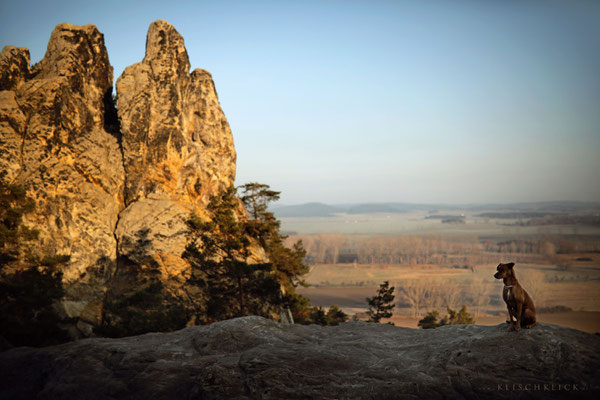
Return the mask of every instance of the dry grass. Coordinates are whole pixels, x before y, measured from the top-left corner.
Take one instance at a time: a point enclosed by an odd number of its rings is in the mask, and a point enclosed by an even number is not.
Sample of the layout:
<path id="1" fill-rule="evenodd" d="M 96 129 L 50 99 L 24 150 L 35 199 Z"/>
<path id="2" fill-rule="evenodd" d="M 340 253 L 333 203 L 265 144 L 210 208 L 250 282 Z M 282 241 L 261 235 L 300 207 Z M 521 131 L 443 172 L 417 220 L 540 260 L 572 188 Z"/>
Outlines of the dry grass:
<path id="1" fill-rule="evenodd" d="M 463 294 L 463 300 L 469 309 L 474 312 L 474 305 L 469 305 L 469 301 L 472 297 L 471 291 L 475 290 L 477 285 L 488 285 L 490 302 L 481 308 L 481 314 L 476 319 L 478 324 L 493 325 L 504 322 L 505 306 L 501 299 L 502 283 L 494 279 L 495 265 L 477 265 L 474 271 L 431 265 L 420 265 L 406 266 L 339 264 L 337 265 L 318 265 L 313 267 L 307 279 L 313 287 L 299 289 L 299 292 L 309 297 L 313 304 L 323 306 L 338 305 L 350 314 L 359 314 L 366 310 L 366 298 L 374 295 L 379 284 L 386 280 L 398 288 L 410 282 L 426 281 L 432 284 L 451 286 L 459 289 Z M 569 307 L 574 311 L 550 314 L 539 314 L 539 321 L 562 325 L 591 332 L 600 332 L 600 255 L 596 254 L 571 255 L 569 268 L 565 270 L 563 266 L 545 264 L 541 265 L 525 264 L 516 266 L 515 270 L 520 281 L 533 298 L 537 308 L 543 307 L 562 306 Z M 410 317 L 411 309 L 398 303 L 392 320 L 396 325 L 417 328 L 418 318 Z M 592 260 L 574 261 L 579 257 Z M 427 310 L 420 310 L 422 314 Z"/>

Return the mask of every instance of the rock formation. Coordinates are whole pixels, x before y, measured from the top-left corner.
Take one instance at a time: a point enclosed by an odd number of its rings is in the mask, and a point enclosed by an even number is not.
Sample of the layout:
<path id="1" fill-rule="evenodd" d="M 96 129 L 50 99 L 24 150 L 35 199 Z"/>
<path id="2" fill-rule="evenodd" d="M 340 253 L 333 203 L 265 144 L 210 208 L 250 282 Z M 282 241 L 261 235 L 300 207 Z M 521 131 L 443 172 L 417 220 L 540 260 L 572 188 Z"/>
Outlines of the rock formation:
<path id="1" fill-rule="evenodd" d="M 70 254 L 71 260 L 68 268 L 64 270 L 64 281 L 68 284 L 67 295 L 62 304 L 67 317 L 79 317 L 86 307 L 96 307 L 106 290 L 106 282 L 114 271 L 116 251 L 114 230 L 123 201 L 124 172 L 112 104 L 112 68 L 109 63 L 102 34 L 92 25 L 80 27 L 62 23 L 53 30 L 44 59 L 30 69 L 28 49 L 5 47 L 0 55 L 1 79 L 0 106 L 1 158 L 0 171 L 6 175 L 6 179 L 23 185 L 36 203 L 36 212 L 27 216 L 26 224 L 40 231 L 40 253 Z M 88 309 L 85 313 L 94 319 L 97 314 Z"/>
<path id="2" fill-rule="evenodd" d="M 600 336 L 543 323 L 530 330 L 508 333 L 504 324 L 495 326 L 452 325 L 430 330 L 421 330 L 367 323 L 347 323 L 334 327 L 283 325 L 258 317 L 245 317 L 203 326 L 195 326 L 168 334 L 155 333 L 121 339 L 88 339 L 59 346 L 39 349 L 17 348 L 0 353 L 0 396 L 4 399 L 31 398 L 142 399 L 206 398 L 211 399 L 288 399 L 297 398 L 330 399 L 406 399 L 578 398 L 597 398 L 600 392 Z"/>
<path id="3" fill-rule="evenodd" d="M 126 182 L 125 197 L 128 208 L 122 213 L 116 234 L 120 243 L 120 252 L 130 254 L 134 248 L 128 246 L 142 229 L 150 242 L 151 254 L 166 253 L 182 254 L 185 245 L 184 220 L 192 210 L 201 210 L 209 195 L 233 185 L 235 174 L 235 153 L 231 131 L 219 104 L 212 79 L 208 72 L 198 69 L 189 74 L 190 66 L 183 39 L 173 27 L 162 20 L 151 23 L 147 37 L 144 61 L 127 67 L 117 82 L 118 107 L 121 126 Z M 144 262 L 137 258 L 133 261 Z"/>
<path id="4" fill-rule="evenodd" d="M 209 196 L 233 184 L 235 173 L 235 153 L 231 132 L 220 106 L 210 74 L 202 69 L 189 73 L 190 65 L 182 38 L 172 26 L 163 21 L 155 21 L 149 28 L 144 61 L 127 68 L 117 83 L 118 113 L 112 98 L 113 76 L 102 34 L 93 26 L 58 25 L 52 33 L 45 57 L 31 68 L 28 49 L 7 46 L 0 55 L 0 173 L 9 181 L 23 185 L 36 203 L 36 211 L 28 216 L 25 224 L 40 231 L 40 253 L 70 254 L 71 260 L 63 272 L 67 295 L 61 303 L 65 316 L 79 319 L 78 328 L 89 335 L 93 326 L 99 324 L 106 295 L 118 285 L 120 292 L 136 286 L 136 273 L 149 266 L 177 291 L 190 267 L 180 257 L 185 245 L 185 218 L 193 211 L 201 215 Z M 127 278 L 117 284 L 120 273 Z"/>

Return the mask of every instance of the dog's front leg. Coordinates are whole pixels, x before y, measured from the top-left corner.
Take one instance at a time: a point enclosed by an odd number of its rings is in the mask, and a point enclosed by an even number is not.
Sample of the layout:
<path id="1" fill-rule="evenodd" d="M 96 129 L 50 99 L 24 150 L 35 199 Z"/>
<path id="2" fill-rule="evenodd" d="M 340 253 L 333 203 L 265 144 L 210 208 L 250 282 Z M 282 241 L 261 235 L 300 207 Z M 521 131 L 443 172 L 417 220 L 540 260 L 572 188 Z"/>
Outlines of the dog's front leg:
<path id="1" fill-rule="evenodd" d="M 521 327 L 521 321 L 523 308 L 523 304 L 522 303 L 518 303 L 517 306 L 517 310 L 515 330 L 518 331 L 520 331 Z"/>
<path id="2" fill-rule="evenodd" d="M 509 321 L 506 321 L 510 323 L 509 329 L 508 331 L 510 332 L 514 330 L 515 329 L 514 320 L 513 322 L 514 311 L 511 307 L 507 305 L 508 314 L 509 318 Z"/>

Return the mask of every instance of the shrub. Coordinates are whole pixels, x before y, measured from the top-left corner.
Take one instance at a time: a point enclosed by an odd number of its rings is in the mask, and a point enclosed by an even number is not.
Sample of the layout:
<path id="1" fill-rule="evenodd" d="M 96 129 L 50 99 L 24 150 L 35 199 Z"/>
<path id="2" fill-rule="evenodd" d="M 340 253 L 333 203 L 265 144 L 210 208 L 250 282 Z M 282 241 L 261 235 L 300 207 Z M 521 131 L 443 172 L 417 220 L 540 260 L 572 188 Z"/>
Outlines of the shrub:
<path id="1" fill-rule="evenodd" d="M 467 310 L 465 305 L 457 312 L 449 307 L 447 307 L 447 315 L 445 316 L 438 322 L 439 312 L 436 310 L 429 311 L 425 316 L 425 317 L 418 322 L 418 326 L 424 329 L 433 329 L 442 326 L 447 325 L 470 324 L 474 324 L 475 320 Z"/>

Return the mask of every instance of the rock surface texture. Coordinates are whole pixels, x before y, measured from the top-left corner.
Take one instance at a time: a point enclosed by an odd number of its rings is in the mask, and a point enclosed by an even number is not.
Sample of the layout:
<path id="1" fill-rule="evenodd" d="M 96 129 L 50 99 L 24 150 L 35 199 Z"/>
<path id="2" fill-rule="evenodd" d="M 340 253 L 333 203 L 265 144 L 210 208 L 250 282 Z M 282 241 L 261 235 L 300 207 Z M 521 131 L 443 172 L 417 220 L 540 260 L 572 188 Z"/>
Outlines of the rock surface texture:
<path id="1" fill-rule="evenodd" d="M 150 241 L 151 253 L 182 253 L 185 246 L 185 220 L 192 210 L 200 211 L 210 195 L 233 185 L 235 174 L 235 153 L 231 131 L 219 103 L 211 76 L 207 71 L 196 69 L 190 74 L 190 65 L 183 38 L 171 25 L 164 21 L 156 21 L 150 25 L 146 42 L 146 53 L 143 61 L 126 68 L 117 83 L 119 117 L 121 125 L 126 180 L 125 199 L 128 206 L 121 216 L 116 234 L 120 244 L 120 253 L 131 253 L 133 240 L 142 229 Z"/>
<path id="2" fill-rule="evenodd" d="M 185 245 L 185 218 L 193 211 L 201 215 L 209 196 L 232 184 L 235 176 L 235 153 L 231 132 L 220 106 L 210 73 L 202 70 L 189 71 L 190 66 L 182 38 L 172 26 L 163 21 L 155 21 L 149 28 L 144 61 L 127 68 L 117 83 L 118 113 L 112 98 L 113 75 L 102 35 L 95 26 L 58 25 L 52 33 L 45 57 L 31 68 L 28 49 L 6 46 L 0 54 L 0 172 L 8 181 L 23 185 L 36 203 L 36 211 L 28 216 L 25 224 L 40 231 L 41 253 L 71 255 L 71 260 L 63 272 L 67 295 L 62 303 L 63 313 L 70 318 L 79 318 L 79 329 L 88 335 L 99 322 L 103 302 L 121 273 L 128 276 L 118 290 L 127 290 L 126 285 L 135 285 L 136 279 L 130 272 L 150 266 L 161 273 L 161 279 L 181 284 L 189 267 L 180 257 Z"/>
<path id="3" fill-rule="evenodd" d="M 50 254 L 57 253 L 71 255 L 71 262 L 64 271 L 64 280 L 68 287 L 63 304 L 64 313 L 69 317 L 79 317 L 87 305 L 103 297 L 107 281 L 113 272 L 116 253 L 114 230 L 123 201 L 124 174 L 112 99 L 112 68 L 109 63 L 103 36 L 93 25 L 79 26 L 60 24 L 52 32 L 45 57 L 30 70 L 28 49 L 5 47 L 0 56 L 0 170 L 7 180 L 23 185 L 36 203 L 36 211 L 26 216 L 26 224 L 40 231 L 40 252 Z"/>
<path id="4" fill-rule="evenodd" d="M 196 326 L 165 334 L 156 333 L 121 339 L 88 339 L 59 346 L 39 349 L 17 348 L 0 353 L 0 397 L 4 399 L 31 398 L 151 399 L 394 399 L 581 398 L 597 398 L 600 393 L 600 336 L 542 323 L 530 330 L 508 333 L 505 326 L 447 326 L 432 330 L 420 330 L 368 323 L 348 323 L 335 327 L 283 325 L 258 317 L 245 317 L 204 326 Z"/>

